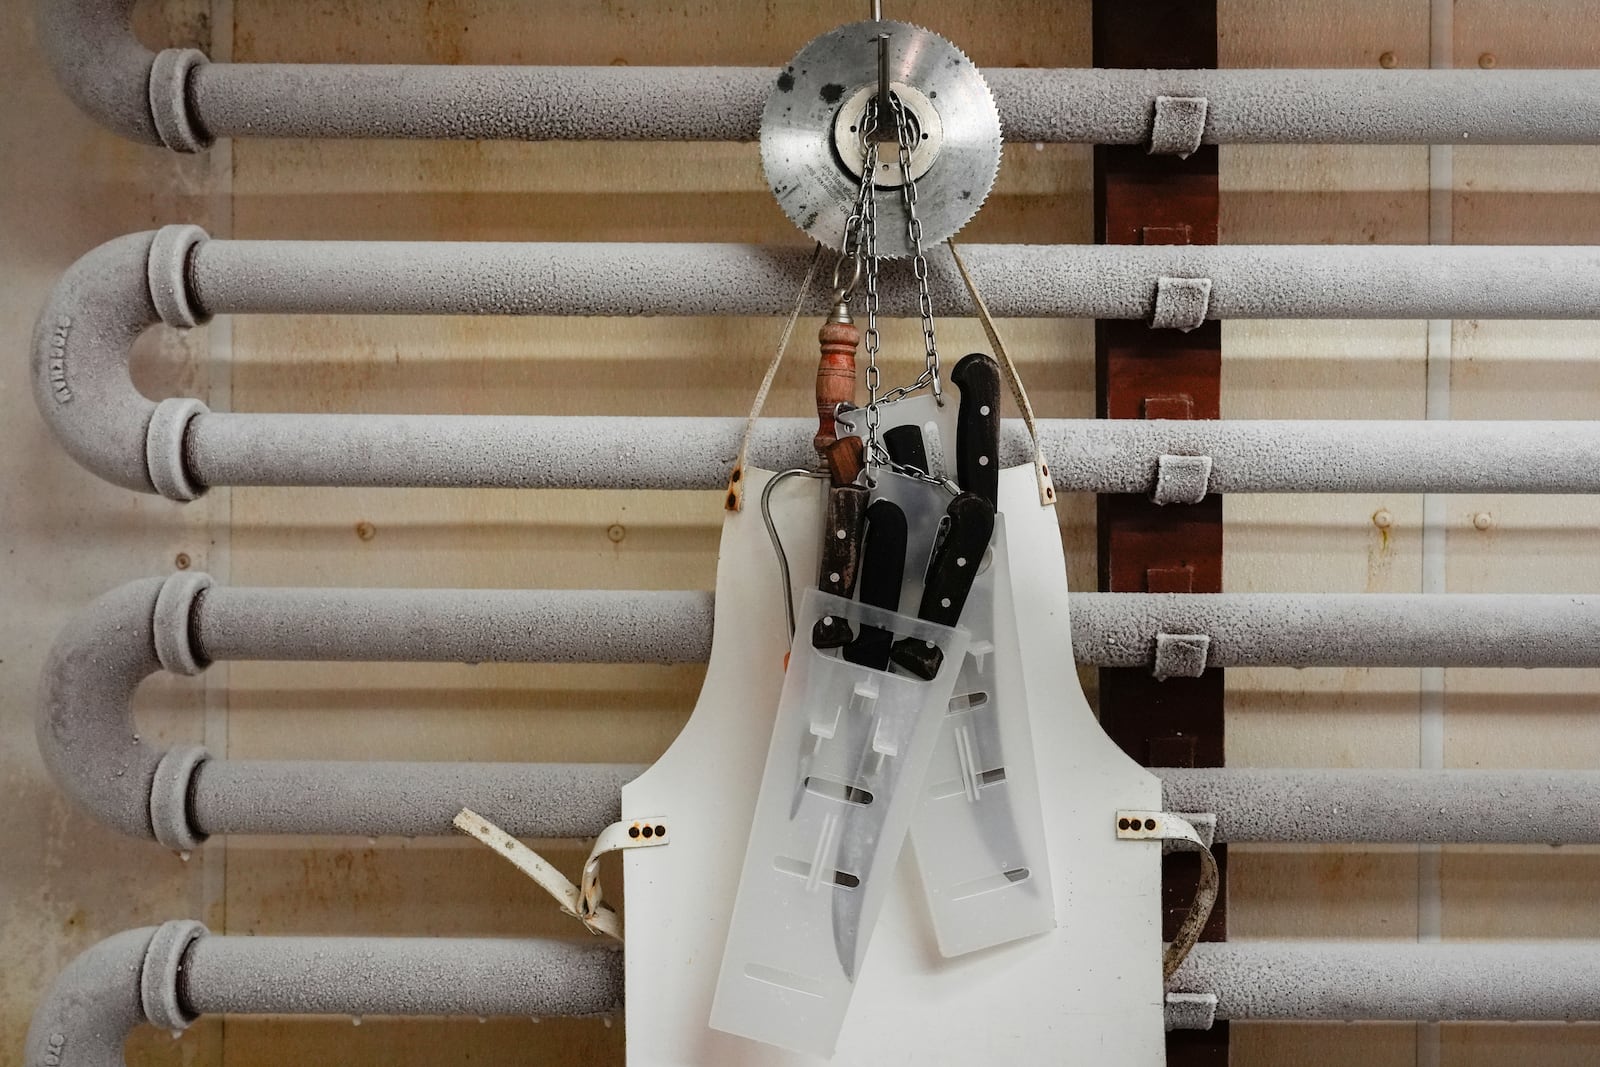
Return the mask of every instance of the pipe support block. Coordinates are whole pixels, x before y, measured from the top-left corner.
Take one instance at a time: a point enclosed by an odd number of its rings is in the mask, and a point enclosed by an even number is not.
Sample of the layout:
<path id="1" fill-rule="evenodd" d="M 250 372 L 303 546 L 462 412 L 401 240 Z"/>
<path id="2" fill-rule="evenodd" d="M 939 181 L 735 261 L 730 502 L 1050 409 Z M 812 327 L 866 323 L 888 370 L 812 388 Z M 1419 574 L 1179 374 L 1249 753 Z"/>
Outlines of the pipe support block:
<path id="1" fill-rule="evenodd" d="M 1204 97 L 1157 95 L 1154 102 L 1154 113 L 1149 154 L 1170 154 L 1186 159 L 1202 146 L 1209 101 Z"/>

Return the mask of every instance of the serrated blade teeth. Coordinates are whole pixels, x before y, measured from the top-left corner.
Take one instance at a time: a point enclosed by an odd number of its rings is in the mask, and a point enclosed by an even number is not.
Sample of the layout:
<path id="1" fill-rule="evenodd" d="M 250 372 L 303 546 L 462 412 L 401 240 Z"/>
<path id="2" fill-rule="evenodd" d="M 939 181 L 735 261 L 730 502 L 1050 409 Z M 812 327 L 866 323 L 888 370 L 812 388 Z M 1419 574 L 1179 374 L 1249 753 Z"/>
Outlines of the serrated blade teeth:
<path id="1" fill-rule="evenodd" d="M 891 78 L 921 95 L 937 126 L 937 139 L 917 151 L 926 153 L 927 170 L 915 179 L 923 247 L 930 247 L 959 231 L 983 205 L 997 177 L 1001 152 L 1000 118 L 988 85 L 963 51 L 933 31 L 902 22 L 864 22 L 837 28 L 807 44 L 781 73 L 765 107 L 761 129 L 761 151 L 768 184 L 786 216 L 814 239 L 838 249 L 859 189 L 859 179 L 844 163 L 836 146 L 834 123 L 841 110 L 876 78 L 876 35 L 885 30 L 891 34 Z M 876 189 L 878 252 L 884 257 L 903 257 L 912 253 L 905 206 L 896 175 L 896 187 Z"/>

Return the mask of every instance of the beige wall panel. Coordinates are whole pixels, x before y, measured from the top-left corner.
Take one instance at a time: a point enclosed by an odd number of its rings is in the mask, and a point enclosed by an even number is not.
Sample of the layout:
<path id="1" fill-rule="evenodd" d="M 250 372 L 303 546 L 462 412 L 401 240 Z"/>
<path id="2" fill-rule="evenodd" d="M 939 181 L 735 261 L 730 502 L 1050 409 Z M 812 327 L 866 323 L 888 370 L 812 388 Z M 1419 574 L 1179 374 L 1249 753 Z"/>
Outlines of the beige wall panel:
<path id="1" fill-rule="evenodd" d="M 1231 1028 L 1231 1065 L 1256 1064 L 1284 1067 L 1410 1067 L 1415 1063 L 1413 1026 L 1401 1024 L 1350 1024 L 1340 1023 L 1308 1024 L 1264 1023 L 1251 1025 L 1234 1024 Z"/>
<path id="2" fill-rule="evenodd" d="M 1594 8 L 1584 0 L 1454 0 L 1453 11 L 1455 65 L 1518 68 L 1591 68 L 1596 65 Z"/>
<path id="3" fill-rule="evenodd" d="M 1358 244 L 1426 243 L 1428 235 L 1428 151 L 1420 148 L 1325 146 L 1225 146 L 1221 151 L 1221 239 L 1228 244 L 1303 243 Z M 1424 414 L 1426 326 L 1415 322 L 1227 322 L 1223 329 L 1222 415 L 1226 418 L 1416 419 Z M 1226 497 L 1225 589 L 1232 592 L 1410 592 L 1419 589 L 1421 570 L 1421 500 L 1413 496 L 1240 496 Z M 1227 762 L 1242 766 L 1415 766 L 1418 754 L 1417 671 L 1357 669 L 1235 669 L 1227 675 Z M 1229 924 L 1232 938 L 1414 938 L 1417 930 L 1417 865 L 1414 849 L 1235 846 L 1230 849 Z M 1333 7 L 1296 0 L 1223 0 L 1219 5 L 1219 54 L 1223 67 L 1379 67 L 1380 58 L 1402 68 L 1428 65 L 1428 4 L 1385 0 Z M 1239 1067 L 1357 1063 L 1409 1065 L 1415 1062 L 1414 1028 L 1408 1026 L 1234 1025 L 1231 1062 Z"/>
<path id="4" fill-rule="evenodd" d="M 1219 65 L 1223 67 L 1322 68 L 1377 68 L 1384 53 L 1391 53 L 1397 67 L 1427 67 L 1429 63 L 1429 0 L 1353 0 L 1338 4 L 1319 3 L 1314 0 L 1217 0 Z"/>
<path id="5" fill-rule="evenodd" d="M 1456 1024 L 1442 1027 L 1442 1062 L 1449 1067 L 1502 1067 L 1511 1063 L 1521 1067 L 1586 1067 L 1600 1060 L 1600 1027 L 1592 1024 L 1557 1024 L 1512 1025 Z"/>
<path id="6" fill-rule="evenodd" d="M 1600 729 L 1595 726 L 1597 671 L 1452 671 L 1447 674 L 1446 763 L 1466 767 L 1594 767 L 1600 764 Z M 1473 496 L 1452 497 L 1449 516 L 1448 581 L 1451 592 L 1590 592 L 1600 585 L 1591 535 L 1600 512 L 1592 497 Z M 1600 200 L 1593 147 L 1474 147 L 1454 150 L 1454 224 L 1456 240 L 1466 243 L 1563 244 L 1600 242 L 1594 209 Z M 1592 418 L 1596 379 L 1594 323 L 1466 322 L 1456 324 L 1451 381 L 1452 415 L 1457 418 Z M 1442 871 L 1444 935 L 1464 937 L 1594 937 L 1593 894 L 1596 854 L 1592 849 L 1524 848 L 1447 849 Z M 1459 66 L 1595 67 L 1593 6 L 1570 0 L 1537 4 L 1500 4 L 1463 0 L 1455 5 L 1455 56 Z M 1600 1036 L 1594 1027 L 1456 1027 L 1444 1028 L 1442 1062 L 1453 1067 L 1517 1061 L 1539 1067 L 1595 1062 Z"/>

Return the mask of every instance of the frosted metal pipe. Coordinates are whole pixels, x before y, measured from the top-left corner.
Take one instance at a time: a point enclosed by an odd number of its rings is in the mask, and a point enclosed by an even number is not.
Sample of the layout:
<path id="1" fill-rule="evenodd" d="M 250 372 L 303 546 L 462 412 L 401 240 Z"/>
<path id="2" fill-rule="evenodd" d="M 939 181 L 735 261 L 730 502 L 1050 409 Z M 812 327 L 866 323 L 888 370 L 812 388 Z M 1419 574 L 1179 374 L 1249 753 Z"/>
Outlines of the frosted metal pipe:
<path id="1" fill-rule="evenodd" d="M 182 457 L 184 474 L 193 489 L 241 485 L 663 489 L 723 489 L 746 423 L 739 418 L 231 414 L 200 412 L 188 420 Z M 1585 421 L 1244 421 L 1042 420 L 1038 426 L 1058 489 L 1064 492 L 1151 493 L 1161 455 L 1211 456 L 1210 492 L 1451 493 L 1600 493 L 1600 425 Z M 776 470 L 812 464 L 815 419 L 766 419 L 757 425 L 749 458 L 756 466 Z M 1027 462 L 1033 453 L 1020 420 L 1003 426 L 1003 462 Z"/>
<path id="2" fill-rule="evenodd" d="M 1217 813 L 1216 839 L 1225 842 L 1324 844 L 1378 843 L 1485 844 L 1547 843 L 1554 845 L 1600 841 L 1600 772 L 1536 770 L 1502 771 L 1476 770 L 1264 769 L 1242 768 L 1214 769 L 1166 768 L 1155 771 L 1163 781 L 1164 804 L 1169 810 Z"/>
<path id="3" fill-rule="evenodd" d="M 608 948 L 543 939 L 237 937 L 212 935 L 198 922 L 176 921 L 112 935 L 69 963 L 36 1009 L 26 1038 L 24 1067 L 124 1067 L 123 1044 L 138 1025 L 181 1031 L 204 1014 L 526 1016 L 593 1015 L 617 1011 L 623 996 L 622 953 Z M 1600 1019 L 1600 941 L 1563 941 L 1419 944 L 1399 942 L 1201 942 L 1167 984 L 1169 991 L 1215 996 L 1215 1020 L 1572 1021 Z"/>
<path id="4" fill-rule="evenodd" d="M 175 921 L 113 935 L 70 962 L 36 1009 L 26 1038 L 25 1067 L 124 1067 L 123 1045 L 135 1027 L 146 1023 L 177 1033 L 205 1014 L 248 1014 L 426 1016 L 589 1016 L 618 1011 L 624 990 L 621 951 L 590 943 L 542 939 L 379 938 L 214 936 L 197 922 Z"/>
<path id="5" fill-rule="evenodd" d="M 780 315 L 790 310 L 810 257 L 804 247 L 726 244 L 254 241 L 200 239 L 191 250 L 185 278 L 195 317 L 235 313 L 490 314 L 513 315 Z M 1600 248 L 1577 246 L 1227 246 L 971 245 L 963 253 L 996 316 L 1152 319 L 1160 277 L 1211 279 L 1206 318 L 1600 318 Z M 952 314 L 971 314 L 970 300 L 947 250 L 929 258 L 934 303 Z M 916 288 L 904 261 L 886 268 L 883 308 L 890 315 L 915 315 Z M 820 315 L 829 307 L 826 285 L 814 285 L 808 310 Z"/>
<path id="6" fill-rule="evenodd" d="M 1206 636 L 1210 641 L 1205 664 L 1212 667 L 1275 666 L 1423 666 L 1582 667 L 1600 662 L 1600 596 L 1488 594 L 1132 594 L 1083 593 L 1072 598 L 1073 643 L 1078 662 L 1113 667 L 1149 666 L 1157 634 Z"/>
<path id="7" fill-rule="evenodd" d="M 678 593 L 641 602 L 628 594 L 514 594 L 517 609 L 495 615 L 480 591 L 460 591 L 422 606 L 407 592 L 392 598 L 351 590 L 302 590 L 297 610 L 285 609 L 281 589 L 258 599 L 259 617 L 238 617 L 243 633 L 230 633 L 218 624 L 251 595 L 247 590 L 212 589 L 209 577 L 189 572 L 127 584 L 103 596 L 64 629 L 46 661 L 36 735 L 45 765 L 65 793 L 114 829 L 180 849 L 194 848 L 211 833 L 253 832 L 399 834 L 450 834 L 452 817 L 463 805 L 472 807 L 521 837 L 590 837 L 619 816 L 619 789 L 643 768 L 616 764 L 461 764 L 313 761 L 261 763 L 214 758 L 201 746 L 158 747 L 143 736 L 133 716 L 132 697 L 144 678 L 162 669 L 192 675 L 251 635 L 255 655 L 294 653 L 305 659 L 425 660 L 475 662 L 495 659 L 626 662 L 669 659 L 661 634 L 673 627 L 691 631 L 690 654 L 706 657 L 710 624 L 709 597 Z M 600 619 L 635 619 L 604 631 L 590 625 Z M 503 632 L 485 633 L 486 613 Z M 364 648 L 345 635 L 366 633 Z M 610 611 L 594 609 L 610 597 Z"/>
<path id="8" fill-rule="evenodd" d="M 211 484 L 720 487 L 736 450 L 734 420 L 555 420 L 532 417 L 213 415 L 196 399 L 149 400 L 136 390 L 128 373 L 128 353 L 139 334 L 157 322 L 192 327 L 216 313 L 757 314 L 781 312 L 802 277 L 805 251 L 737 245 L 598 245 L 212 241 L 195 226 L 120 237 L 83 256 L 60 280 L 35 329 L 32 373 L 37 404 L 65 449 L 87 468 L 117 485 L 191 500 Z M 1600 315 L 1600 250 L 1589 248 L 972 246 L 968 258 L 1002 314 L 1148 318 L 1160 276 L 1210 275 L 1212 316 L 1547 317 Z M 1046 442 L 1065 490 L 1148 492 L 1160 453 L 1213 455 L 1213 491 L 1593 492 L 1600 485 L 1584 423 L 1090 423 L 1046 423 Z M 762 427 L 753 460 L 784 467 L 805 459 L 804 434 L 798 421 Z M 935 257 L 934 272 L 945 306 L 964 309 L 967 298 L 945 257 Z M 1007 431 L 1012 455 L 1021 457 L 1020 429 Z M 695 452 L 662 446 L 693 439 Z"/>
<path id="9" fill-rule="evenodd" d="M 1217 999 L 1216 1020 L 1424 1021 L 1590 1021 L 1600 1019 L 1600 942 L 1589 940 L 1564 941 L 1447 943 L 1422 944 L 1393 941 L 1345 942 L 1199 942 L 1168 983 L 1169 991 L 1212 993 Z"/>
<path id="10" fill-rule="evenodd" d="M 131 583 L 105 595 L 63 631 L 46 662 L 37 734 L 45 765 L 65 793 L 118 831 L 189 849 L 211 834 L 255 833 L 449 835 L 455 811 L 470 805 L 519 836 L 588 837 L 618 817 L 619 788 L 644 768 L 617 764 L 477 764 L 226 760 L 193 745 L 162 749 L 140 736 L 131 702 L 141 680 L 160 669 L 193 675 L 216 659 L 636 662 L 697 662 L 709 655 L 713 607 L 708 593 L 219 588 L 205 575 L 187 572 Z M 1215 645 L 1212 665 L 1285 662 L 1298 665 L 1437 662 L 1485 666 L 1594 666 L 1600 659 L 1600 598 L 1545 596 L 1317 596 L 1080 594 L 1072 602 L 1074 653 L 1085 664 L 1147 663 L 1164 620 L 1183 621 L 1186 634 L 1223 619 L 1289 617 L 1296 626 L 1254 625 Z M 1166 771 L 1172 807 L 1219 813 L 1223 837 L 1240 840 L 1600 842 L 1600 772 L 1542 772 L 1529 776 L 1456 773 L 1232 771 Z M 1470 603 L 1473 627 L 1458 633 L 1436 622 L 1460 602 Z M 1348 636 L 1358 627 L 1376 626 L 1399 651 Z M 1326 812 L 1311 809 L 1323 792 L 1332 798 Z M 1122 658 L 1126 645 L 1141 649 L 1142 661 Z M 1309 621 L 1323 601 L 1330 607 L 1317 625 Z"/>
<path id="11" fill-rule="evenodd" d="M 507 66 L 216 64 L 194 49 L 148 50 L 133 37 L 130 16 L 134 0 L 39 0 L 37 22 L 40 41 L 65 91 L 99 122 L 133 140 L 197 152 L 219 137 L 749 141 L 757 136 L 762 108 L 779 72 L 765 67 L 511 67 Z M 1600 93 L 1600 72 L 1585 70 L 1218 70 L 986 69 L 1007 139 L 1017 142 L 1148 143 L 1159 96 L 1204 97 L 1208 104 L 1203 138 L 1206 143 L 1600 144 L 1600 122 L 1589 105 Z"/>

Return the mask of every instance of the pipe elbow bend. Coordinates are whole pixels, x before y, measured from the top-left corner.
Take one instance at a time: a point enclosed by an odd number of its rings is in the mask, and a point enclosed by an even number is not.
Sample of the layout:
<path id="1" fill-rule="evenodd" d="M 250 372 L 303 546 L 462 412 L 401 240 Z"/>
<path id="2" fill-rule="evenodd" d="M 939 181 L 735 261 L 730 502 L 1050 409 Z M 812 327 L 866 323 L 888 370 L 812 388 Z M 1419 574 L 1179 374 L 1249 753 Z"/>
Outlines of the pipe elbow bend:
<path id="1" fill-rule="evenodd" d="M 63 629 L 47 658 L 40 695 L 37 739 L 45 766 L 61 789 L 101 821 L 125 834 L 156 840 L 176 850 L 196 847 L 204 837 L 191 824 L 188 799 L 192 778 L 208 755 L 201 746 L 181 746 L 164 750 L 143 741 L 133 718 L 132 699 L 142 680 L 161 669 L 192 675 L 205 668 L 206 660 L 191 644 L 191 621 L 197 601 L 212 582 L 204 573 L 177 573 L 168 578 L 136 580 L 101 597 Z"/>
<path id="2" fill-rule="evenodd" d="M 197 326 L 210 318 L 188 297 L 187 266 L 193 249 L 208 238 L 204 231 L 195 226 L 168 226 L 161 230 L 115 238 L 81 257 L 59 280 L 41 314 L 33 337 L 32 374 L 36 405 L 62 447 L 85 468 L 114 484 L 179 500 L 193 500 L 205 490 L 189 477 L 183 458 L 183 438 L 190 419 L 207 409 L 198 399 L 169 399 L 157 404 L 138 392 L 128 371 L 131 346 L 146 329 L 160 322 L 179 327 Z"/>
<path id="3" fill-rule="evenodd" d="M 188 86 L 192 72 L 207 62 L 205 55 L 193 49 L 168 49 L 156 54 L 137 40 L 131 21 L 135 0 L 37 0 L 37 35 L 60 86 L 79 108 L 104 127 L 128 139 L 145 144 L 189 152 L 201 151 L 212 142 L 192 111 Z"/>
<path id="4" fill-rule="evenodd" d="M 191 944 L 208 933 L 202 924 L 190 921 L 176 921 L 157 926 L 128 930 L 100 941 L 69 963 L 34 1012 L 25 1043 L 24 1067 L 125 1067 L 124 1044 L 134 1028 L 148 1021 L 176 1031 L 185 1027 L 196 1017 L 181 1004 L 176 975 Z"/>

